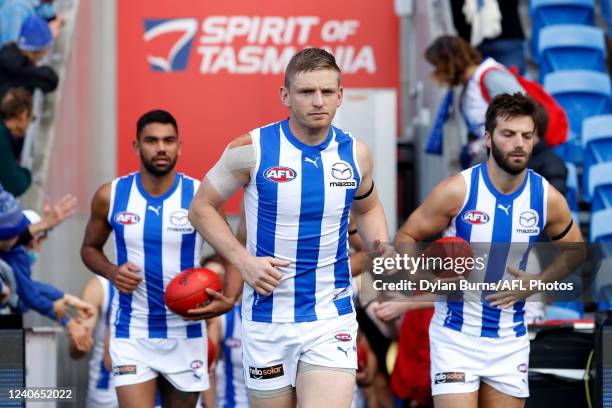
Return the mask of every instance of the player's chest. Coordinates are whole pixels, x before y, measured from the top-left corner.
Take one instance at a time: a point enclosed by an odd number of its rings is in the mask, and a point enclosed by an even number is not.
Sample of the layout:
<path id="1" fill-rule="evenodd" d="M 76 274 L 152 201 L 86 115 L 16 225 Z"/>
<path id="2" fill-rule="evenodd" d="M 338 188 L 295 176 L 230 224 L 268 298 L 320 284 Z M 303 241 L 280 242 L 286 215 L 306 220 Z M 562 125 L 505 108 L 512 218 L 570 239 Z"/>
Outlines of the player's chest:
<path id="1" fill-rule="evenodd" d="M 493 242 L 500 241 L 504 242 L 529 240 L 533 236 L 539 236 L 543 225 L 543 214 L 528 200 L 518 200 L 508 202 L 498 202 L 488 205 L 477 205 L 462 212 L 458 217 L 456 221 L 458 228 L 470 231 L 470 241 L 475 242 Z"/>
<path id="2" fill-rule="evenodd" d="M 258 171 L 256 187 L 261 201 L 268 202 L 276 201 L 280 204 L 300 207 L 304 203 L 315 206 L 344 207 L 347 193 L 353 195 L 359 185 L 359 175 L 352 159 L 343 160 L 336 151 L 326 152 L 302 152 L 298 151 L 291 154 L 280 155 L 279 159 L 274 161 L 263 160 Z"/>
<path id="3" fill-rule="evenodd" d="M 126 241 L 147 241 L 164 240 L 164 243 L 175 241 L 181 243 L 184 234 L 194 234 L 195 230 L 189 221 L 188 216 L 188 210 L 184 208 L 178 203 L 159 201 L 161 202 L 149 202 L 142 200 L 128 204 L 124 211 L 116 211 L 113 215 L 111 221 L 111 225 L 115 233 L 121 234 Z"/>

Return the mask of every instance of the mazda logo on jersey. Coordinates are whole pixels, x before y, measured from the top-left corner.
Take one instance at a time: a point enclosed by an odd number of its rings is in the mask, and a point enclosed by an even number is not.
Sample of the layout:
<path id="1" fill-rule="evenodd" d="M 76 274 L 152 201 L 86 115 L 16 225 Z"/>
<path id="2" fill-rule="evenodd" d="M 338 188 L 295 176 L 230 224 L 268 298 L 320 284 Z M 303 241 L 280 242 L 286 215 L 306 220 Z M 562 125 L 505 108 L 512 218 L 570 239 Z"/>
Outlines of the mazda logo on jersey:
<path id="1" fill-rule="evenodd" d="M 476 210 L 466 212 L 463 216 L 463 220 L 471 224 L 475 225 L 479 225 L 486 224 L 490 219 L 489 215 L 484 212 Z"/>
<path id="2" fill-rule="evenodd" d="M 124 211 L 115 215 L 114 220 L 118 223 L 124 225 L 132 225 L 136 224 L 140 221 L 140 217 L 136 214 L 130 212 Z"/>
<path id="3" fill-rule="evenodd" d="M 539 217 L 538 213 L 534 209 L 530 209 L 521 212 L 519 216 L 518 222 L 520 226 L 515 230 L 519 233 L 530 235 L 538 235 L 540 232 L 540 228 L 538 227 Z"/>
<path id="4" fill-rule="evenodd" d="M 188 214 L 187 210 L 182 209 L 172 212 L 170 215 L 170 222 L 172 225 L 179 226 L 185 226 L 189 224 L 188 218 Z"/>
<path id="5" fill-rule="evenodd" d="M 520 214 L 519 219 L 519 223 L 522 227 L 529 228 L 534 227 L 538 222 L 538 215 L 536 211 L 529 209 L 531 210 L 524 211 Z"/>
<path id="6" fill-rule="evenodd" d="M 347 180 L 352 178 L 353 174 L 350 166 L 345 162 L 336 162 L 332 167 L 332 172 L 331 170 L 332 177 L 338 180 Z"/>
<path id="7" fill-rule="evenodd" d="M 259 380 L 270 379 L 276 378 L 284 375 L 284 370 L 282 364 L 278 364 L 273 366 L 261 368 L 249 367 L 249 372 L 250 378 Z"/>
<path id="8" fill-rule="evenodd" d="M 357 182 L 353 178 L 353 171 L 351 167 L 348 163 L 344 161 L 340 161 L 333 164 L 331 170 L 331 175 L 334 180 L 329 180 L 329 186 L 332 187 L 353 188 L 357 188 Z"/>
<path id="9" fill-rule="evenodd" d="M 264 177 L 268 180 L 275 183 L 283 183 L 291 181 L 295 179 L 297 175 L 296 171 L 291 168 L 287 167 L 279 166 L 271 167 L 265 170 Z"/>
<path id="10" fill-rule="evenodd" d="M 188 211 L 184 209 L 179 209 L 171 213 L 169 217 L 169 221 L 171 225 L 167 227 L 167 230 L 180 233 L 187 234 L 193 233 L 195 231 L 193 227 L 189 222 L 188 217 Z"/>

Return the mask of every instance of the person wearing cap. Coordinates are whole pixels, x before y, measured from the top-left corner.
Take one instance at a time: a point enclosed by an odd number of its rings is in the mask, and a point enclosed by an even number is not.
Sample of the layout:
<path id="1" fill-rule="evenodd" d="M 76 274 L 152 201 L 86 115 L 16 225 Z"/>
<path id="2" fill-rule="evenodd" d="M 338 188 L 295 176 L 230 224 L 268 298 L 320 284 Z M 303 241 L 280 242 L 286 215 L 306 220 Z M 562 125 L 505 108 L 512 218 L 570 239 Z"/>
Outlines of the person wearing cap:
<path id="1" fill-rule="evenodd" d="M 52 285 L 39 282 L 32 279 L 31 272 L 31 261 L 23 245 L 17 245 L 20 235 L 27 229 L 30 222 L 24 214 L 18 201 L 8 191 L 1 191 L 0 196 L 0 258 L 12 268 L 17 285 L 17 293 L 19 297 L 19 304 L 18 308 L 21 313 L 26 313 L 30 308 L 49 318 L 60 322 L 68 331 L 69 337 L 79 339 L 76 346 L 86 351 L 92 347 L 91 336 L 84 335 L 85 329 L 80 321 L 81 318 L 87 318 L 93 314 L 93 306 L 81 300 L 76 296 L 63 292 Z M 71 317 L 67 307 L 71 307 L 78 313 L 78 317 Z"/>
<path id="2" fill-rule="evenodd" d="M 20 33 L 20 29 L 27 18 L 33 15 L 35 15 L 46 21 L 55 37 L 59 34 L 59 31 L 63 23 L 63 18 L 57 15 L 55 7 L 55 0 L 2 0 L 0 3 L 0 45 L 16 41 Z"/>
<path id="3" fill-rule="evenodd" d="M 38 16 L 34 15 L 26 19 L 21 28 L 20 34 L 15 43 L 12 42 L 3 46 L 0 50 L 0 96 L 8 89 L 14 87 L 23 87 L 32 92 L 36 89 L 41 89 L 44 93 L 56 90 L 59 80 L 57 73 L 49 66 L 36 66 L 51 48 L 53 37 L 48 24 Z"/>

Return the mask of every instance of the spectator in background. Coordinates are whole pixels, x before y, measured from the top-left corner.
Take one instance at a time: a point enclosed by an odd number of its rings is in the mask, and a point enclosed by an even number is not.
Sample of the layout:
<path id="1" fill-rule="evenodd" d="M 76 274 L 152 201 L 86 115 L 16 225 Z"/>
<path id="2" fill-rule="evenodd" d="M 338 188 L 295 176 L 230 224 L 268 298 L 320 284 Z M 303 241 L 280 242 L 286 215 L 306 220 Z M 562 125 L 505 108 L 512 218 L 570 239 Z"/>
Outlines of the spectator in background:
<path id="1" fill-rule="evenodd" d="M 12 269 L 8 264 L 0 260 L 0 310 L 2 310 L 1 315 L 4 311 L 1 309 L 10 301 L 11 293 L 15 293 L 11 290 L 10 283 L 8 280 L 8 276 L 13 276 Z"/>
<path id="2" fill-rule="evenodd" d="M 21 27 L 28 18 L 32 16 L 37 16 L 47 23 L 55 39 L 58 35 L 63 24 L 63 19 L 59 16 L 57 16 L 54 4 L 54 0 L 2 0 L 0 3 L 0 45 L 4 45 L 12 42 L 16 42 L 20 34 Z"/>
<path id="3" fill-rule="evenodd" d="M 26 131 L 32 119 L 32 96 L 30 92 L 22 88 L 11 88 L 0 100 L 0 182 L 5 190 L 17 197 L 22 195 L 29 187 L 31 183 L 31 174 L 29 170 L 23 167 L 19 166 L 16 148 L 16 141 L 25 137 Z"/>
<path id="4" fill-rule="evenodd" d="M 87 318 L 93 314 L 93 306 L 72 295 L 63 292 L 51 285 L 33 280 L 31 276 L 31 261 L 23 245 L 17 245 L 20 236 L 30 223 L 22 211 L 18 201 L 9 193 L 3 190 L 0 194 L 0 259 L 7 263 L 12 269 L 17 285 L 17 293 L 19 297 L 19 313 L 25 313 L 30 309 L 34 309 L 41 314 L 59 322 L 67 328 L 69 336 L 80 339 L 87 337 L 81 335 L 85 328 L 80 321 L 80 318 Z M 67 307 L 73 307 L 78 312 L 79 318 L 71 317 Z M 87 349 L 89 345 L 78 343 L 78 346 Z"/>
<path id="5" fill-rule="evenodd" d="M 526 41 L 519 14 L 519 0 L 507 0 L 497 1 L 501 17 L 501 33 L 497 36 L 493 38 L 486 38 L 482 42 L 475 44 L 472 37 L 472 25 L 467 21 L 464 9 L 466 0 L 450 0 L 451 5 L 453 22 L 458 35 L 466 41 L 475 45 L 484 58 L 492 58 L 507 67 L 516 66 L 519 70 L 520 74 L 523 75 L 525 71 L 525 57 Z"/>
<path id="6" fill-rule="evenodd" d="M 462 154 L 461 162 L 464 168 L 479 163 L 487 157 L 484 141 L 484 134 L 485 114 L 489 104 L 482 92 L 484 86 L 491 98 L 504 93 L 513 94 L 517 92 L 526 93 L 514 75 L 501 64 L 492 58 L 481 59 L 481 53 L 460 37 L 444 35 L 437 38 L 425 51 L 425 59 L 434 66 L 433 79 L 440 84 L 451 87 L 462 86 L 460 101 L 460 109 L 468 129 L 468 143 Z"/>
<path id="7" fill-rule="evenodd" d="M 41 66 L 37 65 L 49 51 L 53 41 L 52 33 L 46 22 L 37 16 L 31 16 L 23 23 L 17 42 L 4 45 L 0 50 L 0 96 L 10 88 L 15 87 L 23 87 L 32 92 L 36 89 L 41 89 L 44 93 L 56 90 L 59 80 L 57 73 L 49 66 Z"/>
<path id="8" fill-rule="evenodd" d="M 540 106 L 536 115 L 536 122 L 537 132 L 534 138 L 534 146 L 531 159 L 529 161 L 527 167 L 532 169 L 542 176 L 564 196 L 567 194 L 567 168 L 564 162 L 553 150 L 548 147 L 543 137 L 548 127 L 548 115 L 546 110 Z"/>

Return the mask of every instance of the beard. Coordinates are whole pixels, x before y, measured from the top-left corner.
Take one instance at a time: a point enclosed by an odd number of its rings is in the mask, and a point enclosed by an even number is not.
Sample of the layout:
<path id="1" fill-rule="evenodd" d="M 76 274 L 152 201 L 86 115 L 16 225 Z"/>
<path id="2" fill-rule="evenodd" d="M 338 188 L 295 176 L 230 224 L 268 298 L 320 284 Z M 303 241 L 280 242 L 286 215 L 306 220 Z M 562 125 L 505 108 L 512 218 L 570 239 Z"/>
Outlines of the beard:
<path id="1" fill-rule="evenodd" d="M 499 150 L 491 138 L 491 153 L 494 159 L 498 166 L 509 174 L 514 176 L 519 174 L 525 170 L 530 159 L 531 155 L 527 153 L 522 149 L 515 151 L 509 153 L 505 155 L 501 150 Z M 524 163 L 520 164 L 515 164 L 511 162 L 509 155 L 515 153 L 520 153 L 518 152 L 525 154 L 526 159 Z"/>
<path id="2" fill-rule="evenodd" d="M 155 156 L 150 159 L 145 158 L 141 151 L 140 158 L 141 156 L 141 162 L 146 170 L 150 173 L 155 176 L 160 177 L 164 176 L 170 173 L 174 168 L 176 164 L 177 157 L 172 158 L 166 155 L 160 156 Z M 170 159 L 168 163 L 165 167 L 161 168 L 155 165 L 152 161 L 159 157 L 167 157 Z"/>

